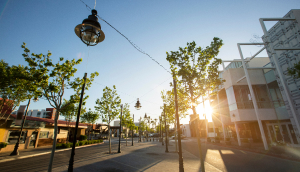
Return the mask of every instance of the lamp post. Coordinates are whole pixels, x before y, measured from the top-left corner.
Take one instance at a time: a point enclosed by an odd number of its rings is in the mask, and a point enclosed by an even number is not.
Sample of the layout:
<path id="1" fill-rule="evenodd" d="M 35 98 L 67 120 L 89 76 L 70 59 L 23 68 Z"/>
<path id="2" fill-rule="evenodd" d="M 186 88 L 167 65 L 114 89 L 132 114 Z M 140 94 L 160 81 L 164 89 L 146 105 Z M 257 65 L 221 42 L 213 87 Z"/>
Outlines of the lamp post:
<path id="1" fill-rule="evenodd" d="M 160 123 L 161 127 L 161 136 L 162 142 L 162 146 L 164 146 L 164 142 L 163 139 L 164 141 L 163 137 L 163 133 L 162 124 L 163 112 L 162 112 L 160 117 L 161 125 Z"/>
<path id="2" fill-rule="evenodd" d="M 13 151 L 10 155 L 10 156 L 19 155 L 19 151 L 18 150 L 21 136 L 22 136 L 23 129 L 26 119 L 28 113 L 28 109 L 30 104 L 31 99 L 29 99 L 28 102 L 25 113 L 23 121 L 22 121 L 20 134 L 19 134 L 17 143 L 16 143 Z M 32 100 L 36 101 L 35 102 L 39 100 L 36 98 Z M 25 135 L 24 137 L 26 138 Z"/>
<path id="3" fill-rule="evenodd" d="M 138 110 L 140 110 L 141 106 L 142 107 L 139 101 L 139 98 L 137 98 L 137 102 L 135 106 L 134 107 Z"/>
<path id="4" fill-rule="evenodd" d="M 71 154 L 71 156 L 69 162 L 68 172 L 73 172 L 73 168 L 75 152 L 76 139 L 77 133 L 79 122 L 80 117 L 81 109 L 83 98 L 86 82 L 87 74 L 86 72 L 84 75 L 84 82 L 82 87 L 80 101 L 78 109 L 76 124 L 75 129 L 72 149 Z M 51 163 L 52 165 L 52 162 Z"/>
<path id="5" fill-rule="evenodd" d="M 101 30 L 101 26 L 99 22 L 98 23 L 97 12 L 94 8 L 91 12 L 93 13 L 87 17 L 89 18 L 83 20 L 82 23 L 82 24 L 77 25 L 75 28 L 75 33 L 81 40 L 84 43 L 88 46 L 94 46 L 101 42 L 105 39 L 105 35 L 103 31 Z"/>
<path id="6" fill-rule="evenodd" d="M 133 125 L 132 127 L 132 146 L 134 146 L 133 142 Z M 134 113 L 133 115 L 133 124 L 134 126 Z"/>
<path id="7" fill-rule="evenodd" d="M 165 151 L 166 153 L 169 152 L 168 149 L 168 140 L 167 136 L 168 138 L 167 133 L 167 127 L 166 120 L 166 116 L 165 112 L 166 104 L 164 104 L 164 113 L 165 123 L 165 127 L 166 141 L 165 139 L 166 143 L 166 150 Z"/>
<path id="8" fill-rule="evenodd" d="M 146 138 L 148 143 L 148 128 L 147 130 L 148 124 L 148 120 L 150 119 L 150 115 L 148 118 L 147 116 L 146 112 L 144 118 L 146 122 Z"/>
<path id="9" fill-rule="evenodd" d="M 121 151 L 120 144 L 121 146 L 120 142 L 121 138 L 122 128 L 121 129 L 122 125 L 121 124 L 122 120 L 122 116 L 123 104 L 121 104 L 121 110 L 120 119 L 120 123 L 119 136 L 119 142 L 118 149 L 118 153 L 121 153 Z"/>

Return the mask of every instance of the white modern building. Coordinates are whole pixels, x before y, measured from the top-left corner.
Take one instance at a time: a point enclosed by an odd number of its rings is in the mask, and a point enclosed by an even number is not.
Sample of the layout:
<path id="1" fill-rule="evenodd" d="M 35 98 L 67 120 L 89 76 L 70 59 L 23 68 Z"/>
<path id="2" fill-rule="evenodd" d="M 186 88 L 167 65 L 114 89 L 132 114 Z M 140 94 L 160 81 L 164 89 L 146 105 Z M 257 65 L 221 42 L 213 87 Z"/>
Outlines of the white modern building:
<path id="1" fill-rule="evenodd" d="M 300 79 L 288 75 L 287 68 L 293 68 L 295 63 L 300 62 L 300 9 L 290 11 L 282 18 L 263 18 L 259 19 L 264 34 L 261 43 L 237 43 L 240 59 L 223 61 L 223 70 L 220 74 L 220 77 L 226 80 L 222 86 L 217 90 L 218 94 L 214 97 L 211 97 L 211 105 L 214 109 L 213 120 L 213 125 L 208 125 L 211 131 L 211 126 L 215 126 L 214 130 L 221 139 L 229 138 L 236 139 L 241 146 L 241 139 L 248 139 L 257 142 L 262 142 L 266 150 L 272 144 L 286 143 L 291 146 L 299 146 L 300 140 Z M 251 57 L 244 58 L 241 46 L 254 46 L 256 45 L 262 45 L 261 49 Z M 278 21 L 271 29 L 267 30 L 264 23 L 268 21 Z M 269 57 L 258 57 L 261 51 L 266 51 Z M 225 66 L 226 61 L 230 64 Z"/>

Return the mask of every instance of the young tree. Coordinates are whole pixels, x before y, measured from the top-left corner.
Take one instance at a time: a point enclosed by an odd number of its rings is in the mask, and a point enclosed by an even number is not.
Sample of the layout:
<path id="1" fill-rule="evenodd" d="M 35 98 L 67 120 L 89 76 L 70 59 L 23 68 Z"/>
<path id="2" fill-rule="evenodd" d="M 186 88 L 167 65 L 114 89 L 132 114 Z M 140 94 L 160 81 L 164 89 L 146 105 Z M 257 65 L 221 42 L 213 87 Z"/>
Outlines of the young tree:
<path id="1" fill-rule="evenodd" d="M 188 101 L 188 105 L 193 111 L 193 115 L 197 116 L 196 107 L 199 103 L 198 99 L 201 95 L 205 95 L 207 91 L 218 84 L 214 82 L 222 82 L 219 78 L 218 66 L 222 61 L 216 58 L 223 43 L 221 39 L 215 37 L 209 46 L 204 49 L 197 47 L 195 42 L 187 43 L 187 47 L 183 48 L 179 47 L 179 51 L 178 51 L 167 53 L 167 60 L 169 61 L 171 70 L 173 75 L 178 79 L 180 79 L 178 83 L 178 88 L 184 88 L 180 91 Z M 199 152 L 200 150 L 200 157 L 201 155 L 201 143 L 198 137 Z M 201 167 L 204 168 L 204 162 L 202 158 L 201 159 Z M 209 88 L 207 87 L 206 83 L 209 83 Z"/>
<path id="2" fill-rule="evenodd" d="M 77 70 L 75 66 L 81 63 L 82 59 L 77 60 L 64 60 L 62 56 L 56 64 L 52 63 L 51 54 L 48 50 L 47 55 L 32 53 L 30 56 L 30 50 L 24 46 L 27 45 L 24 43 L 22 47 L 25 52 L 23 56 L 25 60 L 28 64 L 30 68 L 29 70 L 34 71 L 34 70 L 38 71 L 43 74 L 44 79 L 39 83 L 41 88 L 41 92 L 42 96 L 46 98 L 51 106 L 56 109 L 55 119 L 54 126 L 54 134 L 53 145 L 50 160 L 48 171 L 52 171 L 52 164 L 54 156 L 56 146 L 57 134 L 58 130 L 57 123 L 60 112 L 70 104 L 73 103 L 78 103 L 80 100 L 80 95 L 82 87 L 84 83 L 84 79 L 78 78 L 73 78 Z M 72 89 L 74 92 L 74 94 L 70 96 L 69 102 L 63 105 L 63 100 L 65 89 Z M 90 73 L 90 78 L 86 78 L 86 91 L 90 87 L 95 76 L 99 76 L 98 72 Z M 82 101 L 85 101 L 88 97 L 86 94 Z"/>
<path id="3" fill-rule="evenodd" d="M 106 86 L 103 90 L 103 96 L 99 99 L 96 100 L 96 104 L 95 109 L 99 111 L 102 115 L 103 113 L 103 120 L 108 123 L 109 141 L 109 153 L 111 153 L 111 138 L 110 123 L 118 116 L 120 112 L 120 108 L 121 100 L 117 93 L 117 91 L 115 86 L 114 84 L 113 89 L 112 89 Z"/>
<path id="4" fill-rule="evenodd" d="M 37 98 L 41 96 L 41 94 L 38 83 L 42 81 L 44 77 L 40 71 L 34 70 L 29 70 L 29 68 L 20 65 L 18 66 L 10 66 L 2 60 L 0 62 L 0 79 L 1 77 L 0 84 L 0 120 L 5 120 L 0 125 L 0 126 L 6 123 L 10 116 L 13 111 L 19 106 L 21 102 L 33 98 Z"/>
<path id="5" fill-rule="evenodd" d="M 100 118 L 100 116 L 99 112 L 93 111 L 92 112 L 90 108 L 89 111 L 85 113 L 81 116 L 81 120 L 82 122 L 92 124 L 92 128 L 93 128 L 93 124 Z M 90 138 L 90 131 L 91 131 L 89 128 L 89 140 Z"/>

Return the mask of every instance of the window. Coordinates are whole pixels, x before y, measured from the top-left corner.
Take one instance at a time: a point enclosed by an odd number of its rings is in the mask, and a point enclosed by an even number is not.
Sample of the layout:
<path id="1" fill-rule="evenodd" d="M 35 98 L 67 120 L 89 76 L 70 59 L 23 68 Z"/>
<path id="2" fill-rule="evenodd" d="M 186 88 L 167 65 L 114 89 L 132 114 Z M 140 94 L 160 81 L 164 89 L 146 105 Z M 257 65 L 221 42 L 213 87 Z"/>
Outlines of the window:
<path id="1" fill-rule="evenodd" d="M 49 132 L 50 131 L 40 131 L 39 139 L 40 137 L 40 139 L 43 138 L 48 138 Z"/>
<path id="2" fill-rule="evenodd" d="M 37 112 L 37 117 L 40 117 L 41 113 L 42 112 Z"/>
<path id="3" fill-rule="evenodd" d="M 20 132 L 21 131 L 14 130 L 10 130 L 8 136 L 7 140 L 8 144 L 13 144 L 17 143 Z M 20 139 L 20 144 L 25 143 L 26 138 L 27 134 L 27 131 L 23 131 Z"/>

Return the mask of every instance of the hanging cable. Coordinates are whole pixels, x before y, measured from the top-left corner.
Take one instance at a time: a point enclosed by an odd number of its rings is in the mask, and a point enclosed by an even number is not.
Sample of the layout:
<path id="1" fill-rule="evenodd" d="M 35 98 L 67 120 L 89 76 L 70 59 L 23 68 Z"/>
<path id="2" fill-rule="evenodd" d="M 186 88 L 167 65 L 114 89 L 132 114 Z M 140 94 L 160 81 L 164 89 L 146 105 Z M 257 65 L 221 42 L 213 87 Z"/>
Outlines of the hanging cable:
<path id="1" fill-rule="evenodd" d="M 97 16 L 98 18 L 103 21 L 107 24 L 122 36 L 138 51 L 143 54 L 147 56 L 156 63 L 160 66 L 166 71 L 172 75 L 173 74 L 162 65 L 147 53 L 144 51 L 139 47 L 135 44 L 127 37 L 118 30 L 105 20 L 103 19 L 98 15 Z M 81 0 L 80 0 L 84 5 L 91 10 L 91 9 L 86 3 Z"/>

